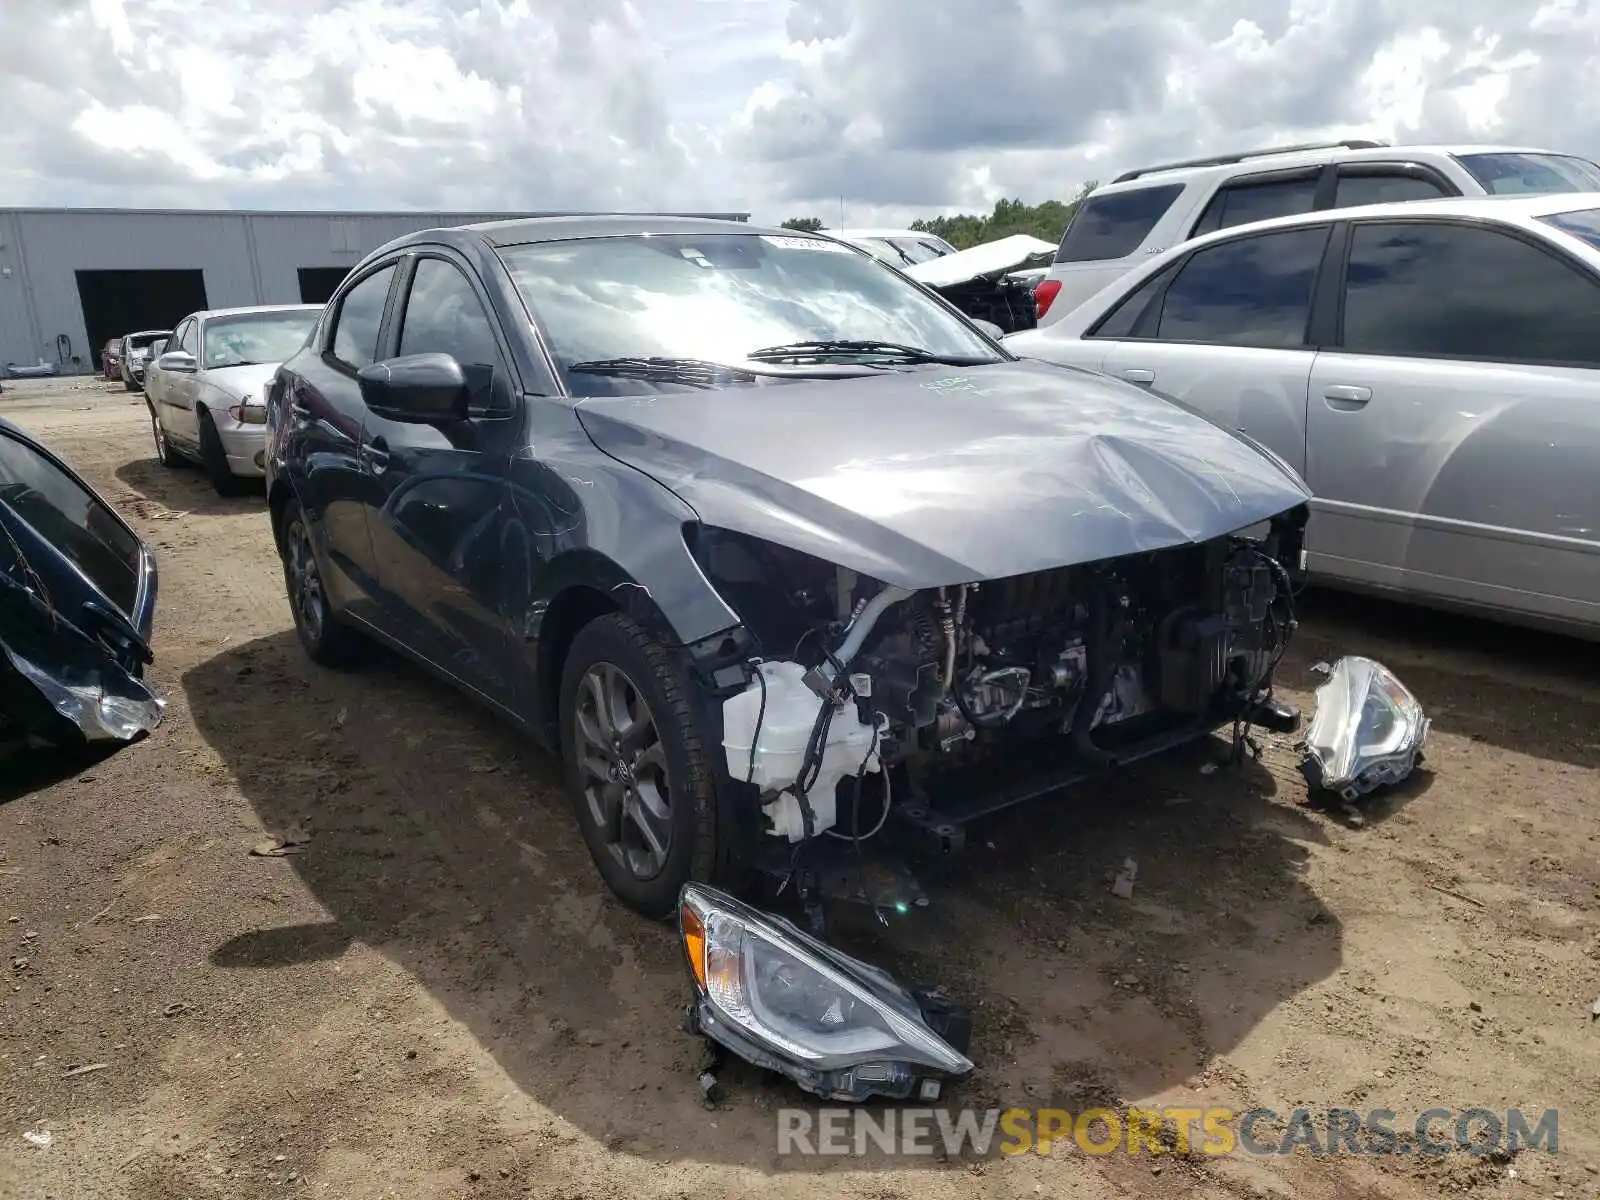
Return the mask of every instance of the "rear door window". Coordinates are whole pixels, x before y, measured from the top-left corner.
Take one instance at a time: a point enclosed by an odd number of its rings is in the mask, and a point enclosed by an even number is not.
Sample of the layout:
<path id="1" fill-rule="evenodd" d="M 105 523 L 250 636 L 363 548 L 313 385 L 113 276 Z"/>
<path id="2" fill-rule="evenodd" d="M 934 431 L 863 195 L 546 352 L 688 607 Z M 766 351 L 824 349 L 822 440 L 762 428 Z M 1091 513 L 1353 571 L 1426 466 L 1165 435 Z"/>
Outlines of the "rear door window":
<path id="1" fill-rule="evenodd" d="M 1154 298 L 1176 271 L 1178 264 L 1172 264 L 1154 275 L 1122 300 L 1101 322 L 1090 331 L 1087 336 L 1114 339 L 1124 339 L 1139 336 L 1140 319 Z"/>
<path id="2" fill-rule="evenodd" d="M 1152 186 L 1090 196 L 1081 203 L 1069 223 L 1054 261 L 1058 263 L 1113 260 L 1125 257 L 1137 250 L 1184 189 L 1183 183 Z"/>
<path id="3" fill-rule="evenodd" d="M 131 618 L 136 603 L 139 574 L 140 548 L 137 538 L 111 510 L 73 476 L 20 440 L 0 431 L 0 501 L 72 563 L 116 607 Z"/>
<path id="4" fill-rule="evenodd" d="M 1333 206 L 1340 208 L 1382 203 L 1432 199 L 1454 194 L 1427 177 L 1405 173 L 1349 173 L 1341 172 L 1337 181 Z"/>
<path id="5" fill-rule="evenodd" d="M 1258 182 L 1236 182 L 1220 188 L 1207 207 L 1192 233 L 1195 237 L 1222 229 L 1263 220 L 1309 212 L 1314 208 L 1318 183 L 1317 175 L 1307 175 L 1302 177 Z"/>
<path id="6" fill-rule="evenodd" d="M 1159 340 L 1274 348 L 1304 347 L 1316 277 L 1327 243 L 1330 226 L 1320 225 L 1243 237 L 1198 250 L 1186 262 L 1166 292 L 1158 328 Z"/>
<path id="7" fill-rule="evenodd" d="M 1350 353 L 1600 366 L 1600 283 L 1553 253 L 1503 232 L 1464 224 L 1437 222 L 1363 222 L 1352 230 L 1344 301 L 1343 348 Z"/>

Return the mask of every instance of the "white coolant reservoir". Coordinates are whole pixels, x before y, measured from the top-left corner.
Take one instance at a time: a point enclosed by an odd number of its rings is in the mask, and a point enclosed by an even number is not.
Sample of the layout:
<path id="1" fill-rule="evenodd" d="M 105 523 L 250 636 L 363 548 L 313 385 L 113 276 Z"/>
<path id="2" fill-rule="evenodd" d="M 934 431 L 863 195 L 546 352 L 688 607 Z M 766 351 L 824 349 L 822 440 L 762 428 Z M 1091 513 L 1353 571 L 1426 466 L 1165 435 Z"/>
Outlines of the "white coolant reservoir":
<path id="1" fill-rule="evenodd" d="M 758 665 L 761 679 L 753 679 L 745 690 L 723 701 L 724 747 L 728 770 L 733 779 L 750 781 L 764 793 L 783 793 L 766 802 L 766 812 L 775 834 L 796 842 L 805 836 L 802 810 L 792 791 L 823 700 L 804 683 L 805 668 L 796 662 L 769 662 Z M 831 714 L 818 775 L 806 794 L 814 816 L 813 835 L 831 827 L 836 821 L 835 790 L 842 777 L 878 770 L 875 727 L 862 722 L 854 705 L 847 705 Z"/>

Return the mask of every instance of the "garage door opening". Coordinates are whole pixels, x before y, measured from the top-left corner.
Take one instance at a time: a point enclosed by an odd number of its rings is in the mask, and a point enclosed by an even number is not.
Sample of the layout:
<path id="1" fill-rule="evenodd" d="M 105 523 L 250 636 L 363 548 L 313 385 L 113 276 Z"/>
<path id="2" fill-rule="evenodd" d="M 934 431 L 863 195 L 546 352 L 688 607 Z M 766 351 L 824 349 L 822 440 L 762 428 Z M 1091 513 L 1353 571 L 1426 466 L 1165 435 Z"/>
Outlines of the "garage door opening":
<path id="1" fill-rule="evenodd" d="M 330 299 L 334 291 L 347 275 L 350 268 L 334 266 L 335 267 L 302 267 L 297 270 L 301 302 L 309 304 L 324 304 Z"/>
<path id="2" fill-rule="evenodd" d="M 107 340 L 140 330 L 173 328 L 184 316 L 207 307 L 203 270 L 78 270 L 75 274 L 89 343 L 88 350 L 97 369 L 101 367 L 101 353 Z"/>

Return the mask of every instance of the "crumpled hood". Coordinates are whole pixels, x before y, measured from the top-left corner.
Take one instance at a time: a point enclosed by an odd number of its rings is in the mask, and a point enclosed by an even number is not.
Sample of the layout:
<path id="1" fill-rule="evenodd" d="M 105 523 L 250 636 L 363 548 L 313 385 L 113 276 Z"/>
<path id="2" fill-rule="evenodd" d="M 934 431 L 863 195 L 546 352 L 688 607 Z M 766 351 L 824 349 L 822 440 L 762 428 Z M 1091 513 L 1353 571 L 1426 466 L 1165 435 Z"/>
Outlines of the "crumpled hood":
<path id="1" fill-rule="evenodd" d="M 965 368 L 932 367 L 867 377 L 648 396 L 585 399 L 576 408 L 582 424 L 602 451 L 654 477 L 688 503 L 705 523 L 761 537 L 899 586 L 918 588 L 996 578 L 1207 540 L 1257 523 L 1303 503 L 1310 493 L 1291 469 L 1210 420 L 1119 381 L 1079 369 L 1020 362 Z"/>
<path id="2" fill-rule="evenodd" d="M 1048 262 L 1056 253 L 1057 245 L 1025 234 L 1016 234 L 906 267 L 904 274 L 934 288 L 948 287 L 986 277 L 998 278 L 1032 261 Z"/>
<path id="3" fill-rule="evenodd" d="M 262 399 L 264 391 L 280 364 L 272 363 L 206 369 L 204 376 L 205 380 L 229 393 L 236 399 L 247 396 L 258 401 Z"/>

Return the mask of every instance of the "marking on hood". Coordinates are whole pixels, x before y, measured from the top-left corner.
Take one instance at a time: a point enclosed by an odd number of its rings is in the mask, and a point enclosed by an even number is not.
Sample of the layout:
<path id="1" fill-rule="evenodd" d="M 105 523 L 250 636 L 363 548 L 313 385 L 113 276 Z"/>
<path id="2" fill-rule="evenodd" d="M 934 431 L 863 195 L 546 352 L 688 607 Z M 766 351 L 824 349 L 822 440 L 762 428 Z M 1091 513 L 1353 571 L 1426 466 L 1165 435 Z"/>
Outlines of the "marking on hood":
<path id="1" fill-rule="evenodd" d="M 1214 466 L 1208 464 L 1205 468 L 1206 472 L 1217 479 L 1230 492 L 1237 507 L 1243 507 L 1243 501 L 1224 473 Z"/>
<path id="2" fill-rule="evenodd" d="M 969 376 L 944 376 L 939 378 L 922 382 L 918 385 L 924 389 L 944 394 L 959 392 L 982 396 L 990 394 L 991 389 L 979 387 Z"/>

